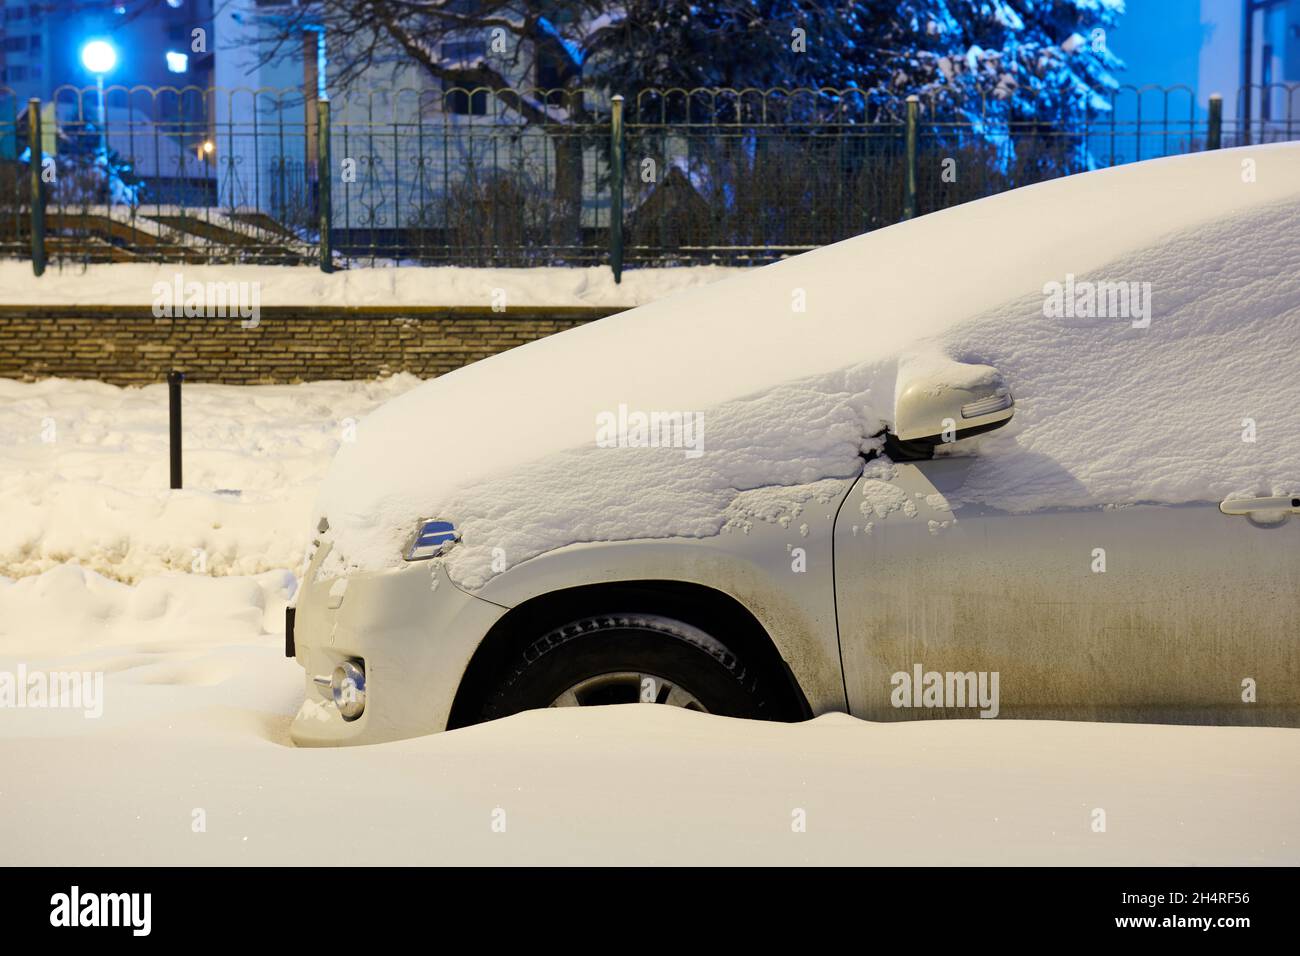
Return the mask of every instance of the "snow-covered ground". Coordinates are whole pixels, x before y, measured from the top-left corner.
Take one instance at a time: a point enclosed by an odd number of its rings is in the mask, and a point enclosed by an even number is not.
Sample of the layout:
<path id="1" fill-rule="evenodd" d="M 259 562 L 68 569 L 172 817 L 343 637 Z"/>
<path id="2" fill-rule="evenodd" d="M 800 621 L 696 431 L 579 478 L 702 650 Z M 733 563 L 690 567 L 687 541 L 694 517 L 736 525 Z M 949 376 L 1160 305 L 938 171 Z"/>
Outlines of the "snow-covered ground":
<path id="1" fill-rule="evenodd" d="M 13 864 L 550 862 L 1041 863 L 1300 863 L 1300 731 L 1264 728 L 1213 728 L 990 721 L 872 724 L 834 715 L 792 726 L 735 721 L 658 707 L 552 710 L 418 740 L 343 750 L 296 750 L 286 732 L 302 694 L 301 670 L 282 656 L 282 623 L 319 480 L 352 420 L 416 383 L 402 378 L 380 382 L 251 387 L 193 386 L 186 390 L 187 492 L 167 492 L 166 392 L 76 382 L 0 383 L 0 575 L 0 676 L 78 671 L 104 675 L 98 718 L 79 708 L 0 708 L 0 862 Z M 194 571 L 196 548 L 206 556 L 205 574 Z"/>
<path id="2" fill-rule="evenodd" d="M 167 571 L 200 571 L 214 575 L 245 574 L 299 566 L 319 481 L 340 444 L 351 439 L 361 418 L 380 403 L 419 384 L 414 376 L 400 375 L 380 381 L 249 387 L 186 385 L 183 398 L 185 491 L 168 492 L 168 414 L 166 385 L 126 389 L 94 382 L 50 379 L 32 384 L 0 379 L 0 576 L 28 575 L 71 561 L 126 582 Z"/>
<path id="3" fill-rule="evenodd" d="M 1180 864 L 1294 864 L 1300 860 L 1300 823 L 1295 807 L 1300 734 L 1288 730 L 980 721 L 876 725 L 833 714 L 799 726 L 741 722 L 662 707 L 577 708 L 528 713 L 496 723 L 404 742 L 339 750 L 297 750 L 286 744 L 286 727 L 301 687 L 297 668 L 266 644 L 219 643 L 187 648 L 178 640 L 173 652 L 149 643 L 97 657 L 98 665 L 123 667 L 108 681 L 106 714 L 98 722 L 62 712 L 5 715 L 0 757 L 10 770 L 0 784 L 0 842 L 6 862 L 60 864 L 294 863 L 298 864 L 535 863 Z M 1097 809 L 1105 811 L 1105 832 L 1093 830 Z"/>

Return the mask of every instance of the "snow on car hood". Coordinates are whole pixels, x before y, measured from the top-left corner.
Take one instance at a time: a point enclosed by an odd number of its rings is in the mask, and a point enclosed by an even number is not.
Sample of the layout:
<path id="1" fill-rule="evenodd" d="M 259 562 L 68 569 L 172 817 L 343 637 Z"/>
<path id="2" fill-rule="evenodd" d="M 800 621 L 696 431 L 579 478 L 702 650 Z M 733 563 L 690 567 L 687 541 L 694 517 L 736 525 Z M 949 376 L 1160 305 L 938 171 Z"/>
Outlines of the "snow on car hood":
<path id="1" fill-rule="evenodd" d="M 444 375 L 390 402 L 362 421 L 355 442 L 343 445 L 322 487 L 317 514 L 328 516 L 330 549 L 323 576 L 394 566 L 420 517 L 453 520 L 464 536 L 446 557 L 452 580 L 471 589 L 519 561 L 573 542 L 715 534 L 744 490 L 787 485 L 792 496 L 821 479 L 854 476 L 874 435 L 891 422 L 899 362 L 938 355 L 996 365 L 1017 396 L 1017 416 L 1006 429 L 962 445 L 979 455 L 962 494 L 1004 509 L 1218 499 L 1231 492 L 1291 494 L 1300 480 L 1300 361 L 1300 145 L 1282 144 L 1156 160 L 1052 181 L 921 217 L 543 339 Z M 1090 282 L 1136 282 L 1134 304 L 1147 285 L 1149 316 L 1083 316 Z M 646 448 L 638 414 L 659 413 L 666 444 Z M 1077 298 L 1081 309 L 1052 312 L 1064 297 Z M 1243 441 L 1245 419 L 1256 422 L 1256 442 Z"/>

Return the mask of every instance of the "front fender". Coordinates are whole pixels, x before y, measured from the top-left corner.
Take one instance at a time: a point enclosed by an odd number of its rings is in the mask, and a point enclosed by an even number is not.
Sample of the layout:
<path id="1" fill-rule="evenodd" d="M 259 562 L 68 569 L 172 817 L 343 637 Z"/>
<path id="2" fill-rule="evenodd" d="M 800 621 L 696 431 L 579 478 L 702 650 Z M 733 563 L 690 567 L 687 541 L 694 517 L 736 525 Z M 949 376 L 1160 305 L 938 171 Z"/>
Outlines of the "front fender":
<path id="1" fill-rule="evenodd" d="M 849 477 L 829 493 L 801 503 L 793 499 L 788 507 L 765 508 L 762 517 L 732 517 L 717 535 L 700 538 L 672 538 L 574 544 L 531 558 L 497 575 L 472 593 L 484 600 L 511 608 L 557 590 L 593 585 L 655 581 L 672 581 L 700 585 L 726 594 L 744 606 L 764 628 L 802 688 L 814 715 L 847 708 L 835 615 L 833 560 L 833 530 L 836 513 L 855 479 Z"/>

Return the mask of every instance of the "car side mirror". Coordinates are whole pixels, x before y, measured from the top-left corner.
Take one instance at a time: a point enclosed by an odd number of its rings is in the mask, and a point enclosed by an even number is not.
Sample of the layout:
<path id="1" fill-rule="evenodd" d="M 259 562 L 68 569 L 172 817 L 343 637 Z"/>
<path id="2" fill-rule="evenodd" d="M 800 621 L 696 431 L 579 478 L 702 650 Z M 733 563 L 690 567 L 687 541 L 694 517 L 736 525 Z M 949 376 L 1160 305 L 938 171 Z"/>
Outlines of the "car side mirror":
<path id="1" fill-rule="evenodd" d="M 907 362 L 900 367 L 895 396 L 894 427 L 887 436 L 886 452 L 893 460 L 915 460 L 932 458 L 936 446 L 991 431 L 1007 423 L 1013 415 L 1014 399 L 1001 373 L 992 366 L 961 363 L 944 359 Z"/>

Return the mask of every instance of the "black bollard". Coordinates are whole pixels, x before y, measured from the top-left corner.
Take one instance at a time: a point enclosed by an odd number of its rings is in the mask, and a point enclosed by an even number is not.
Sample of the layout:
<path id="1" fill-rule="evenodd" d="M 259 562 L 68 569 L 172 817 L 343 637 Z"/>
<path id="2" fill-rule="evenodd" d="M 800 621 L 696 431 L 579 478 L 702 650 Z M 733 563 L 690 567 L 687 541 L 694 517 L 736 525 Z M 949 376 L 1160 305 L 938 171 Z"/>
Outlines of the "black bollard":
<path id="1" fill-rule="evenodd" d="M 167 377 L 169 393 L 169 415 L 170 485 L 172 489 L 182 489 L 182 442 L 181 389 L 184 378 L 184 373 L 174 370 L 169 372 Z"/>

